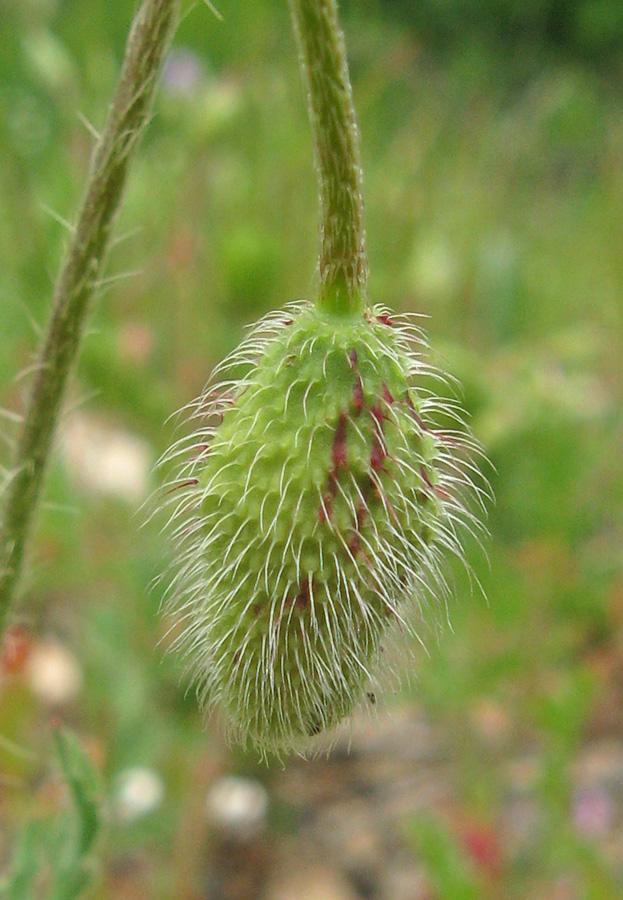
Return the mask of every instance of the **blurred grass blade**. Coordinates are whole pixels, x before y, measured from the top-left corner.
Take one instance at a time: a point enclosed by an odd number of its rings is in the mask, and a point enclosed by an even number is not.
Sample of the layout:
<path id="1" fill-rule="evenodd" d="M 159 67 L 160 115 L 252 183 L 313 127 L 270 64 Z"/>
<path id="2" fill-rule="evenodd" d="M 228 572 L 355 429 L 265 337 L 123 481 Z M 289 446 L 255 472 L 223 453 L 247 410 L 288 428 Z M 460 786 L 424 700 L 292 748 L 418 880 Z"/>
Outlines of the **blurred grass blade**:
<path id="1" fill-rule="evenodd" d="M 483 900 L 483 886 L 479 881 L 467 856 L 461 849 L 453 835 L 442 823 L 431 817 L 416 818 L 409 829 L 420 858 L 425 865 L 429 877 L 436 891 L 436 896 L 453 900 Z"/>
<path id="2" fill-rule="evenodd" d="M 33 883 L 38 872 L 42 847 L 44 843 L 44 828 L 41 822 L 33 822 L 28 824 L 23 833 L 20 845 L 17 849 L 11 870 L 5 882 L 0 885 L 0 897 L 4 900 L 34 900 Z"/>
<path id="3" fill-rule="evenodd" d="M 56 747 L 65 781 L 70 789 L 77 819 L 78 835 L 76 850 L 77 857 L 82 858 L 89 853 L 100 830 L 101 824 L 100 806 L 101 801 L 97 774 L 90 760 L 74 736 L 67 731 L 55 731 Z"/>
<path id="4" fill-rule="evenodd" d="M 93 882 L 98 868 L 92 852 L 102 824 L 102 801 L 98 775 L 89 758 L 73 735 L 62 729 L 53 734 L 63 779 L 69 791 L 71 807 L 53 821 L 37 821 L 29 823 L 24 830 L 6 881 L 0 885 L 0 899 L 5 900 L 38 900 L 43 896 L 48 900 L 76 900 Z"/>

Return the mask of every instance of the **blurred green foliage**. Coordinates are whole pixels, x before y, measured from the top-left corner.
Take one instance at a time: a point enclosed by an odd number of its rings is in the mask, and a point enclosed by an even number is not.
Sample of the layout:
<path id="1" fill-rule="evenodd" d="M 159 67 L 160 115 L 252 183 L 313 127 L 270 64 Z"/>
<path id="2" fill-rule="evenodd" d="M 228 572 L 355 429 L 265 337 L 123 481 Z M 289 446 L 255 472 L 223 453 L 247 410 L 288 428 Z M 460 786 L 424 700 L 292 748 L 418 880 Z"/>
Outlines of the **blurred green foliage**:
<path id="1" fill-rule="evenodd" d="M 476 546 L 468 554 L 488 600 L 458 571 L 448 630 L 445 610 L 430 609 L 421 630 L 429 655 L 419 654 L 417 680 L 396 702 L 417 702 L 444 732 L 453 764 L 455 796 L 465 816 L 493 823 L 503 818 L 508 793 L 507 760 L 529 752 L 537 761 L 533 792 L 543 823 L 490 889 L 492 898 L 533 896 L 559 874 L 577 876 L 585 897 L 615 897 L 622 878 L 598 842 L 579 842 L 573 823 L 574 765 L 585 742 L 610 736 L 619 739 L 623 656 L 623 474 L 620 463 L 623 435 L 623 98 L 615 75 L 621 59 L 620 3 L 566 3 L 564 51 L 540 52 L 551 3 L 402 3 L 413 27 L 405 28 L 392 3 L 350 1 L 344 10 L 362 136 L 373 300 L 425 315 L 434 357 L 462 383 L 466 408 L 495 468 L 485 467 L 498 499 L 489 519 L 488 561 Z M 316 204 L 311 145 L 285 1 L 221 2 L 222 24 L 201 6 L 187 9 L 165 74 L 153 121 L 135 164 L 109 265 L 110 280 L 97 305 L 68 403 L 102 452 L 118 434 L 141 440 L 149 460 L 156 459 L 174 435 L 166 417 L 198 395 L 213 365 L 239 342 L 244 326 L 269 309 L 310 293 L 316 250 Z M 104 896 L 191 897 L 204 840 L 203 797 L 215 770 L 254 769 L 256 762 L 225 751 L 214 722 L 204 732 L 194 699 L 179 686 L 180 661 L 164 652 L 174 637 L 158 612 L 161 587 L 148 588 L 168 551 L 154 527 L 139 528 L 140 492 L 105 489 L 61 446 L 47 486 L 18 620 L 27 655 L 51 637 L 73 654 L 82 683 L 72 699 L 49 701 L 34 691 L 27 668 L 4 666 L 0 729 L 10 740 L 31 746 L 60 714 L 79 730 L 112 785 L 127 767 L 144 766 L 160 773 L 167 790 L 162 808 L 131 821 L 112 815 L 105 851 Z M 74 0 L 0 0 L 0 407 L 19 412 L 39 331 L 49 310 L 51 287 L 64 245 L 63 219 L 71 219 L 82 187 L 93 140 L 81 117 L 99 128 L 113 87 L 134 3 Z M 35 803 L 47 809 L 46 777 L 0 748 L 3 777 L 9 782 L 0 822 L 12 844 Z M 455 875 L 430 874 L 433 885 L 464 877 L 468 897 L 473 880 L 440 824 L 412 851 L 447 861 Z M 486 743 L 481 710 L 496 710 L 500 744 Z M 507 53 L 507 34 L 517 23 L 523 31 L 522 53 Z M 6 465 L 13 425 L 2 417 L 0 461 Z M 461 31 L 449 54 L 439 53 L 437 34 Z M 608 65 L 588 66 L 582 59 L 608 48 Z"/>
<path id="2" fill-rule="evenodd" d="M 484 41 L 493 49 L 500 52 L 533 46 L 558 50 L 597 62 L 602 54 L 619 55 L 623 38 L 623 8 L 617 0 L 421 0 L 415 3 L 410 0 L 378 0 L 379 4 L 409 23 L 426 40 L 433 41 L 439 47 L 464 41 L 466 36 Z"/>
<path id="3" fill-rule="evenodd" d="M 101 827 L 102 801 L 97 774 L 90 760 L 71 733 L 58 730 L 54 735 L 58 760 L 64 784 L 70 796 L 71 808 L 50 822 L 35 819 L 27 824 L 19 842 L 9 873 L 0 885 L 0 896 L 6 900 L 33 900 L 44 895 L 51 900 L 73 900 L 84 895 L 93 883 L 97 868 L 92 853 Z"/>

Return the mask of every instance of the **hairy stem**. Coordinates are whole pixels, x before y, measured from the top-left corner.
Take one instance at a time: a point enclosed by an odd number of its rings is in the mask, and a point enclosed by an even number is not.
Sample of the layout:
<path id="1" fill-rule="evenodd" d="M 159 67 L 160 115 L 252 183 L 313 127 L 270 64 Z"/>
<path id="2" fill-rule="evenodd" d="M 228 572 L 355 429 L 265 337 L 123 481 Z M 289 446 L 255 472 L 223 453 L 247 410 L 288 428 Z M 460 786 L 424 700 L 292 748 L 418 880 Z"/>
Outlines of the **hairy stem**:
<path id="1" fill-rule="evenodd" d="M 340 315 L 362 312 L 367 302 L 368 272 L 363 211 L 363 183 L 359 152 L 359 140 L 347 63 L 344 39 L 338 20 L 336 0 L 289 0 L 298 44 L 314 145 L 320 197 L 319 307 Z"/>
<path id="2" fill-rule="evenodd" d="M 149 118 L 158 75 L 178 20 L 180 0 L 144 0 L 132 24 L 118 85 L 110 106 L 104 129 L 94 149 L 85 191 L 55 288 L 52 312 L 40 350 L 32 390 L 18 442 L 10 479 L 5 489 L 0 524 L 0 636 L 4 630 L 19 577 L 32 520 L 39 496 L 67 380 L 77 356 L 88 312 L 101 275 L 115 214 L 119 208 L 130 163 L 142 132 Z"/>

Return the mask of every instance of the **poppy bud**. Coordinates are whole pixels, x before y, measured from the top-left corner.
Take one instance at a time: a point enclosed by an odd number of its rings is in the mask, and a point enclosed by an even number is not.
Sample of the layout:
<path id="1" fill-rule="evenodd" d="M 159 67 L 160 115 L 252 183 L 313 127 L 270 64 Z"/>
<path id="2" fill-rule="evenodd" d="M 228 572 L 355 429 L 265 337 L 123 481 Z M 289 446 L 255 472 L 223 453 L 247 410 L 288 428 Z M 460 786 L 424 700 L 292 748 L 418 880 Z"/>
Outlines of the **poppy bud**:
<path id="1" fill-rule="evenodd" d="M 431 371 L 422 358 L 424 343 L 416 327 L 377 306 L 361 316 L 338 318 L 304 302 L 266 317 L 222 365 L 194 409 L 197 432 L 173 447 L 165 459 L 186 458 L 169 488 L 170 522 L 178 552 L 176 570 L 168 592 L 169 604 L 183 620 L 179 644 L 184 648 L 205 707 L 223 712 L 232 738 L 265 752 L 308 751 L 316 735 L 329 731 L 350 713 L 384 668 L 384 647 L 398 631 L 407 632 L 426 592 L 444 590 L 438 563 L 444 547 L 462 556 L 456 525 L 473 520 L 465 505 L 473 486 L 468 476 L 470 439 L 468 434 L 441 434 L 433 424 L 440 405 L 422 385 Z"/>

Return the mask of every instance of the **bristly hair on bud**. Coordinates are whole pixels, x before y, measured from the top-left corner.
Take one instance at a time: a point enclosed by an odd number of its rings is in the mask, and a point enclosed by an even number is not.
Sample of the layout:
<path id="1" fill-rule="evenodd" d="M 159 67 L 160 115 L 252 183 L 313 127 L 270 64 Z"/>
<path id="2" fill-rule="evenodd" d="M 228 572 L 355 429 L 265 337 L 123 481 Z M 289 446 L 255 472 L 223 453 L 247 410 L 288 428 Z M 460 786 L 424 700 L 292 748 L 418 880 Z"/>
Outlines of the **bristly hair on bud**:
<path id="1" fill-rule="evenodd" d="M 427 385 L 440 376 L 427 361 L 425 339 L 412 320 L 381 307 L 368 308 L 362 315 L 337 318 L 309 303 L 300 301 L 265 317 L 216 371 L 202 396 L 189 408 L 194 430 L 172 446 L 161 462 L 175 471 L 162 493 L 175 554 L 164 602 L 177 623 L 175 646 L 182 650 L 205 710 L 221 712 L 230 738 L 263 753 L 314 752 L 320 734 L 330 733 L 388 673 L 388 645 L 412 638 L 425 597 L 444 598 L 448 591 L 441 564 L 448 551 L 463 559 L 461 531 L 479 532 L 480 520 L 472 509 L 487 494 L 474 459 L 478 449 L 453 402 L 440 399 Z M 456 419 L 456 429 L 439 430 L 449 417 Z"/>

